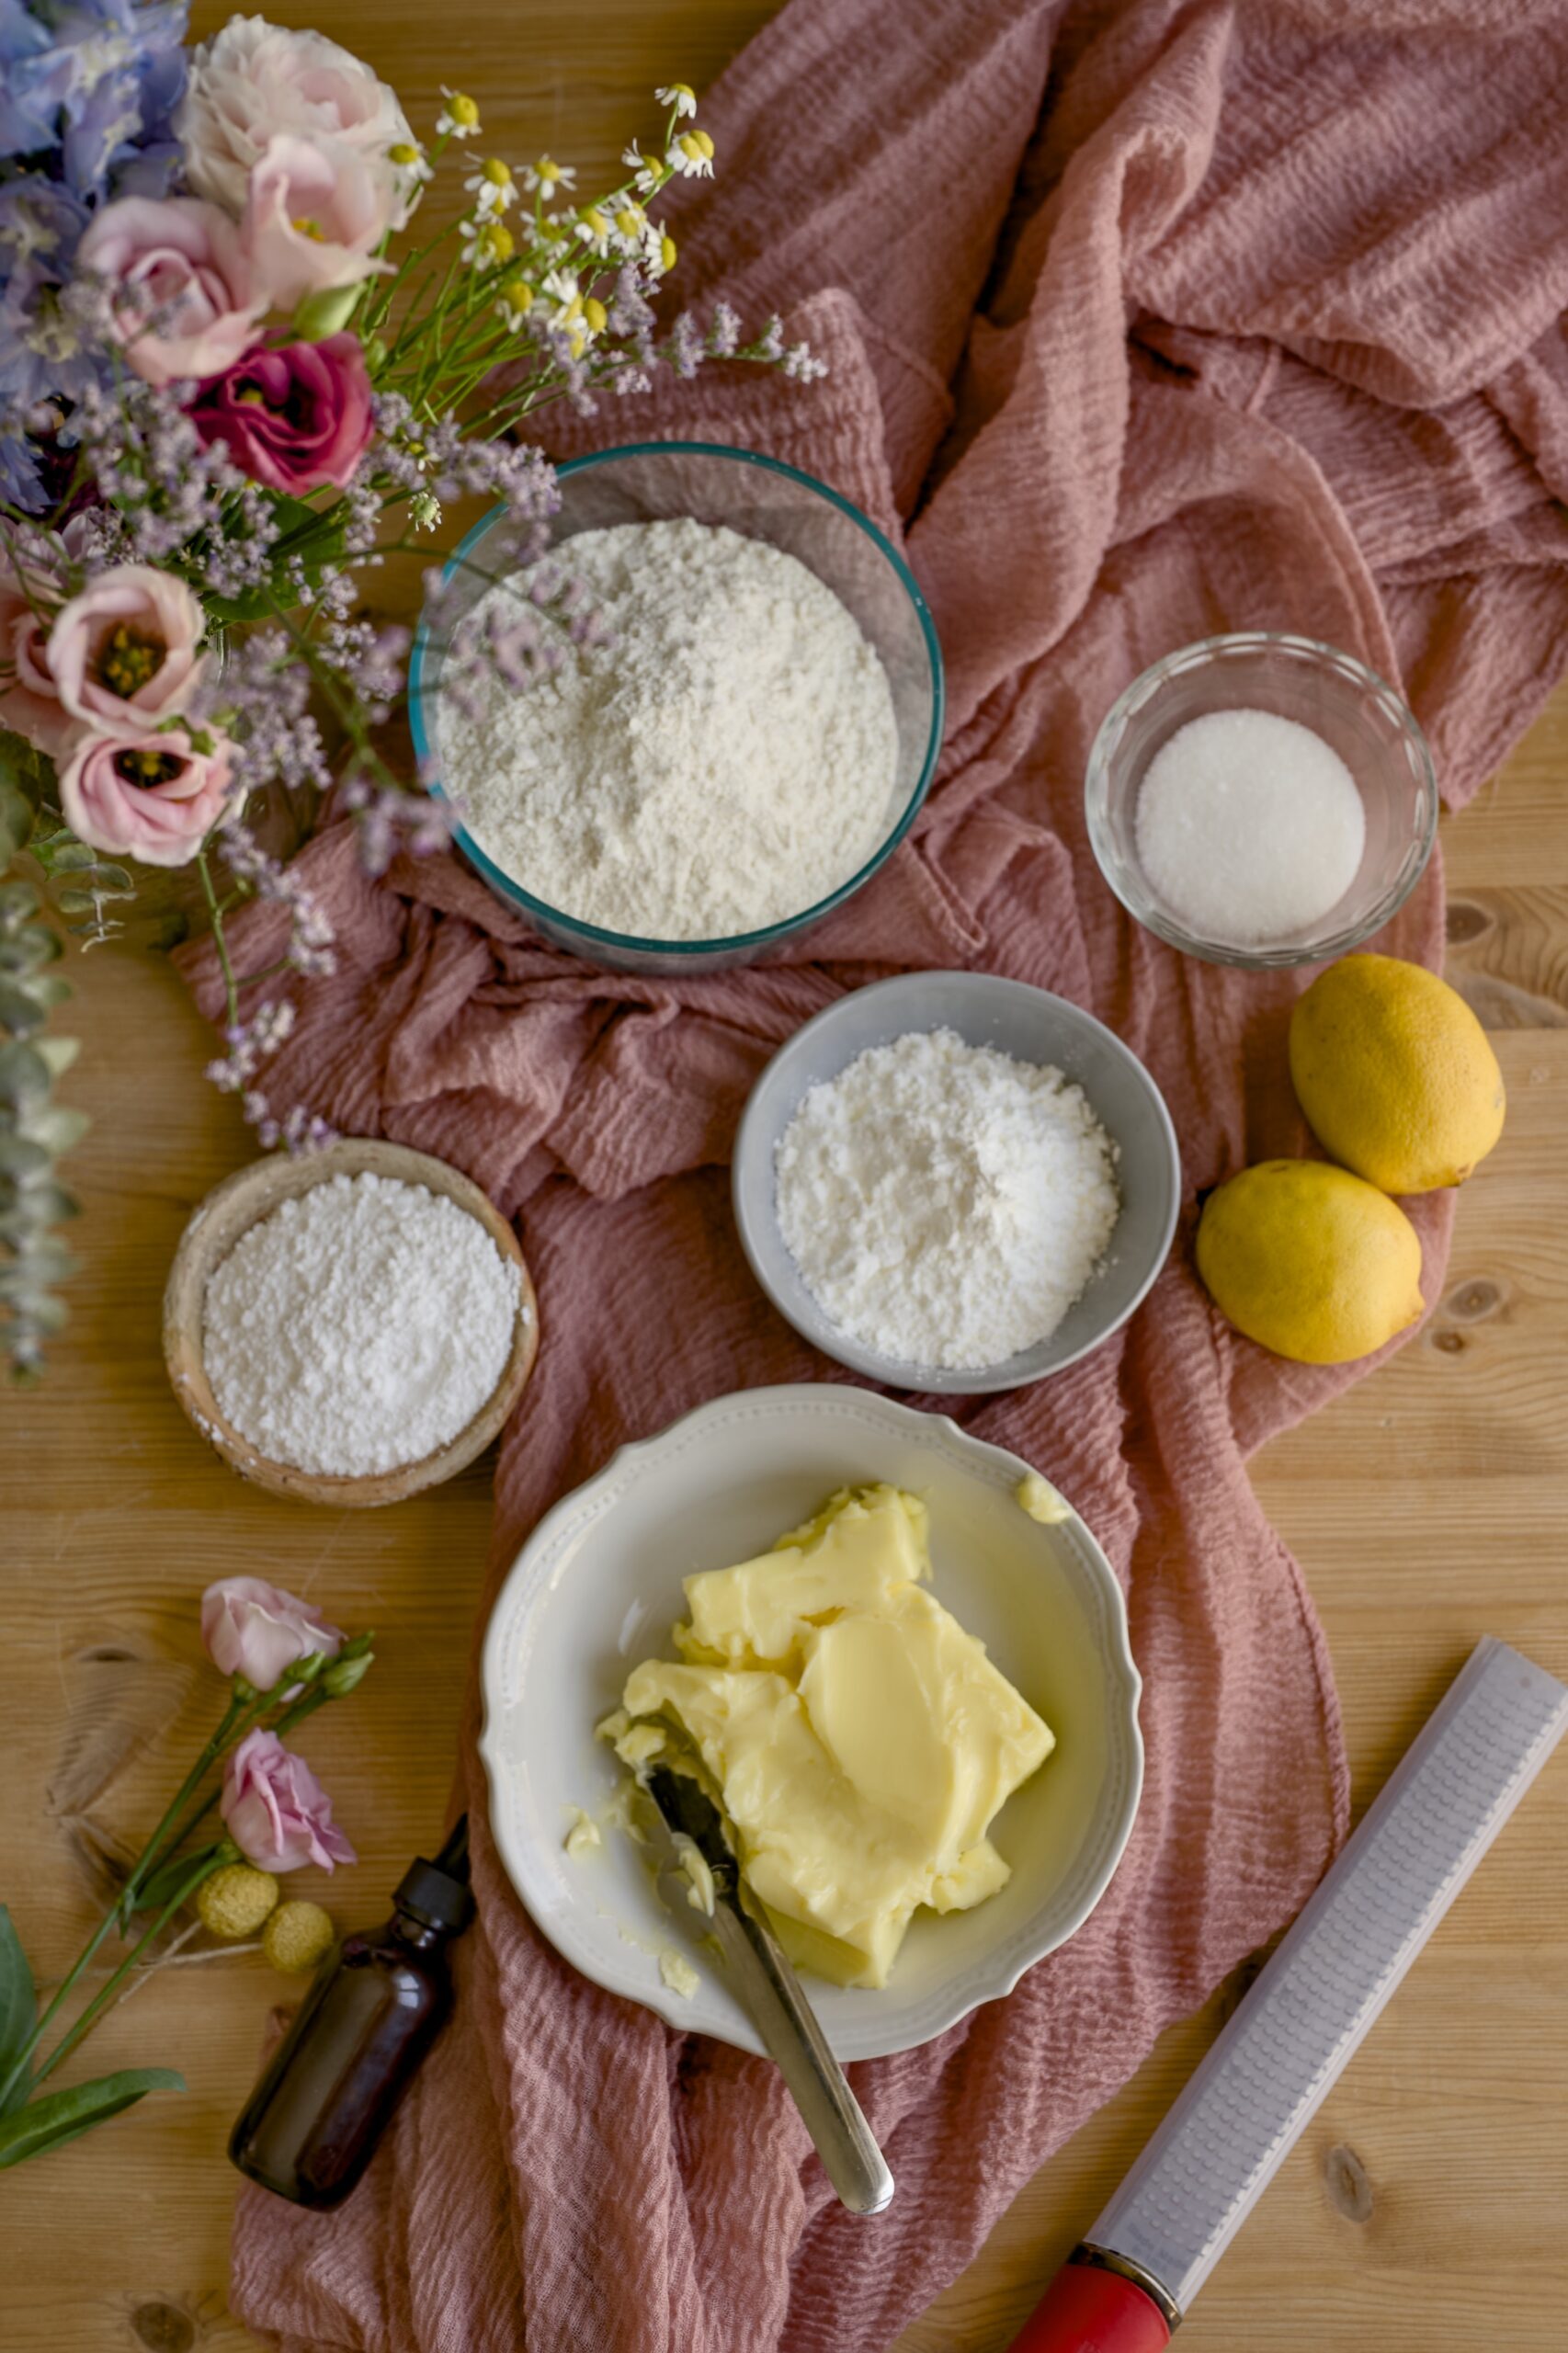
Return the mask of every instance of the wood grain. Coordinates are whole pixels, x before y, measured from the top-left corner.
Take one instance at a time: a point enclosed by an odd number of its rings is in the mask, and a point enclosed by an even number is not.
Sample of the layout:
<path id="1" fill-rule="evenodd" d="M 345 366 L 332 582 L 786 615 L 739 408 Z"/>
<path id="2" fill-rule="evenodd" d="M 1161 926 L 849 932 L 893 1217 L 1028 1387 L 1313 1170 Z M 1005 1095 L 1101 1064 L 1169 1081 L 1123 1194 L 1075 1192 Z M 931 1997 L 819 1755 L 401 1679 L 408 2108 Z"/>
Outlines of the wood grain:
<path id="1" fill-rule="evenodd" d="M 90 1920 L 85 1823 L 109 1847 L 143 1829 L 206 1715 L 191 1603 L 208 1578 L 234 1572 L 276 1575 L 382 1636 L 377 1670 L 348 1707 L 313 1721 L 309 1749 L 362 1848 L 362 1867 L 327 1893 L 344 1922 L 373 1918 L 404 1862 L 439 1830 L 487 1533 L 487 1465 L 380 1515 L 312 1508 L 241 1485 L 199 1442 L 171 1396 L 159 1347 L 159 1296 L 183 1222 L 198 1199 L 252 1154 L 234 1108 L 200 1080 L 210 1040 L 167 968 L 108 952 L 75 967 L 85 1049 L 67 1090 L 97 1121 L 70 1170 L 84 1204 L 74 1317 L 42 1392 L 7 1401 L 0 1438 L 7 1563 L 0 1668 L 8 1802 L 0 1824 L 0 1884 L 43 1974 L 62 1969 Z M 1338 1672 L 1358 1803 L 1367 1802 L 1479 1632 L 1497 1631 L 1567 1674 L 1568 1236 L 1562 1215 L 1568 1125 L 1568 688 L 1491 788 L 1445 835 L 1455 922 L 1452 968 L 1494 1029 L 1511 1095 L 1505 1142 L 1464 1193 L 1447 1291 L 1426 1331 L 1372 1381 L 1267 1450 L 1256 1468 L 1262 1500 L 1305 1566 Z M 1568 1756 L 1558 1756 L 1229 2254 L 1181 2336 L 1193 2353 L 1562 2353 L 1568 2306 Z M 92 2067 L 177 2060 L 190 2083 L 0 2187 L 0 2343 L 33 2353 L 241 2353 L 253 2340 L 226 2315 L 227 2128 L 249 2085 L 267 2009 L 290 1991 L 253 1957 L 222 1958 L 159 1974 L 95 2039 Z M 770 12 L 767 0 L 601 0 L 601 6 L 434 11 L 421 0 L 271 0 L 279 19 L 322 25 L 390 74 L 416 118 L 428 118 L 440 82 L 473 89 L 499 153 L 558 152 L 593 178 L 644 121 L 648 87 L 675 74 L 702 85 Z M 1221 1999 L 1166 2036 L 1147 2064 L 1018 2197 L 979 2260 L 902 2339 L 898 2353 L 996 2353 L 1145 2139 L 1215 2029 Z M 199 31 L 228 12 L 199 6 Z"/>

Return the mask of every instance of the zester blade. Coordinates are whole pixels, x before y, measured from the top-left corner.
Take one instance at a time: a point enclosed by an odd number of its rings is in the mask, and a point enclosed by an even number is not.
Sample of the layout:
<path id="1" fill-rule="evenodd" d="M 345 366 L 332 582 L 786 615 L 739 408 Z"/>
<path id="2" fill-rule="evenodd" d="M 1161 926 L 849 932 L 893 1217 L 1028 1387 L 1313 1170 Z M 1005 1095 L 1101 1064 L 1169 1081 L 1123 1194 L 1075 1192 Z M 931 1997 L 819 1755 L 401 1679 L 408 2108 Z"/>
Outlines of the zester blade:
<path id="1" fill-rule="evenodd" d="M 1511 1647 L 1489 1637 L 1481 1642 L 1091 2231 L 1085 2245 L 1131 2260 L 1184 2312 L 1568 1724 L 1568 1688 Z"/>

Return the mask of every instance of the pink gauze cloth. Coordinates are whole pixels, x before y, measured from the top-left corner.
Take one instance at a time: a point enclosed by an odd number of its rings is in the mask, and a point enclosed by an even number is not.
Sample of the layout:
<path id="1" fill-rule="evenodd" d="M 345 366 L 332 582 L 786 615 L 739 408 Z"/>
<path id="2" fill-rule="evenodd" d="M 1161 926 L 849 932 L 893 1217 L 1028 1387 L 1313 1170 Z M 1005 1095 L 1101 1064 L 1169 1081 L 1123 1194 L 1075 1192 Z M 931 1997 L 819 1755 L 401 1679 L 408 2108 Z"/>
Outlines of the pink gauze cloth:
<path id="1" fill-rule="evenodd" d="M 1125 1580 L 1143 1691 L 1148 1779 L 1131 1845 L 1093 1920 L 1018 1986 L 927 2046 L 854 2071 L 899 2185 L 890 2213 L 870 2226 L 838 2211 L 774 2071 L 597 1990 L 556 1957 L 510 1892 L 492 1846 L 471 1677 L 460 1755 L 480 1916 L 460 1949 L 459 2009 L 354 2200 L 325 2219 L 244 2192 L 234 2241 L 233 2308 L 289 2347 L 404 2353 L 876 2353 L 972 2256 L 1021 2183 L 1137 2067 L 1157 2035 L 1298 1909 L 1346 1828 L 1347 1778 L 1327 1656 L 1298 1570 L 1251 1495 L 1244 1458 L 1355 1376 L 1289 1366 L 1236 1337 L 1210 1308 L 1190 1265 L 1195 1195 L 1254 1158 L 1308 1148 L 1286 1079 L 1285 1027 L 1299 978 L 1239 975 L 1183 960 L 1127 920 L 1100 878 L 1084 832 L 1085 758 L 1106 707 L 1157 655 L 1218 629 L 1285 628 L 1334 642 L 1404 684 L 1453 802 L 1484 779 L 1568 662 L 1568 22 L 1507 0 L 1060 7 L 1015 0 L 796 0 L 743 54 L 705 106 L 722 176 L 682 210 L 685 282 L 756 316 L 778 305 L 833 369 L 810 387 L 720 370 L 560 432 L 558 449 L 669 432 L 759 446 L 824 477 L 905 546 L 931 602 L 947 661 L 950 722 L 937 783 L 914 840 L 790 961 L 684 982 L 595 972 L 536 941 L 450 857 L 363 879 L 347 825 L 325 831 L 298 862 L 339 929 L 337 976 L 297 987 L 301 1020 L 266 1079 L 273 1097 L 452 1159 L 518 1219 L 542 1305 L 539 1369 L 501 1450 L 490 1594 L 541 1511 L 631 1439 L 734 1387 L 840 1377 L 774 1315 L 745 1269 L 728 1213 L 726 1163 L 744 1096 L 778 1043 L 839 994 L 900 966 L 979 965 L 1062 994 L 1108 1020 L 1153 1070 L 1178 1125 L 1186 1178 L 1182 1233 L 1149 1302 L 1118 1338 L 1043 1387 L 959 1406 L 965 1426 L 1036 1462 L 1082 1510 Z M 1443 930 L 1437 861 L 1379 947 L 1435 964 Z M 1429 1302 L 1440 1292 L 1451 1213 L 1448 1198 L 1415 1202 Z M 268 962 L 278 917 L 264 908 L 241 926 L 251 967 Z M 220 1002 L 209 950 L 187 965 L 206 1008 Z"/>

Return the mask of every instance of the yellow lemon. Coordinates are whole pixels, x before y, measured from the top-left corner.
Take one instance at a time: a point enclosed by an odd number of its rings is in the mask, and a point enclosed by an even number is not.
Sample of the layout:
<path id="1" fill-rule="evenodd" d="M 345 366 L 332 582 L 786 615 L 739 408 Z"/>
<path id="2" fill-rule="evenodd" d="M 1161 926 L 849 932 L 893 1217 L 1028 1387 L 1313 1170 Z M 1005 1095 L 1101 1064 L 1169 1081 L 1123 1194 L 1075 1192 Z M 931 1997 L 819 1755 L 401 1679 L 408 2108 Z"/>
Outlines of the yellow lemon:
<path id="1" fill-rule="evenodd" d="M 1335 1159 L 1388 1194 L 1414 1194 L 1460 1184 L 1498 1142 L 1505 1118 L 1505 1086 L 1498 1063 L 1480 1022 L 1457 992 L 1424 967 L 1376 954 L 1354 954 L 1329 967 L 1300 998 L 1289 1034 L 1291 1077 L 1303 1112 L 1321 1145 Z"/>
<path id="2" fill-rule="evenodd" d="M 1220 1310 L 1241 1332 L 1278 1354 L 1302 1363 L 1331 1364 L 1353 1360 L 1378 1349 L 1422 1313 L 1420 1241 L 1408 1217 L 1380 1190 L 1341 1168 L 1316 1162 L 1274 1160 L 1246 1169 L 1210 1194 L 1199 1222 L 1196 1249 L 1198 1270 Z"/>

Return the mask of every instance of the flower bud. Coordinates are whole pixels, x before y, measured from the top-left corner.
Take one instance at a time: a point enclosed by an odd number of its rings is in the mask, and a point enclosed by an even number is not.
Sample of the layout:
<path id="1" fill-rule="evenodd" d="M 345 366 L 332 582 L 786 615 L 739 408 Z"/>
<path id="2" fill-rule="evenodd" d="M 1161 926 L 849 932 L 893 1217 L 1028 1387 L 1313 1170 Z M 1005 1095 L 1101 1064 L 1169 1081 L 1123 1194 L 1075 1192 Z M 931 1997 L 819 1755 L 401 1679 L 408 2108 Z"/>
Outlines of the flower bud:
<path id="1" fill-rule="evenodd" d="M 203 1926 L 215 1937 L 231 1941 L 242 1939 L 262 1927 L 278 1905 L 279 1892 L 277 1877 L 241 1861 L 222 1867 L 201 1883 L 195 1899 L 195 1907 Z"/>
<path id="2" fill-rule="evenodd" d="M 344 1656 L 332 1663 L 321 1678 L 321 1689 L 332 1699 L 341 1699 L 356 1688 L 373 1663 L 374 1653 L 366 1652 L 353 1656 Z"/>
<path id="3" fill-rule="evenodd" d="M 360 284 L 316 290 L 303 298 L 294 311 L 292 330 L 298 340 L 315 344 L 343 331 L 357 306 L 362 288 Z"/>

